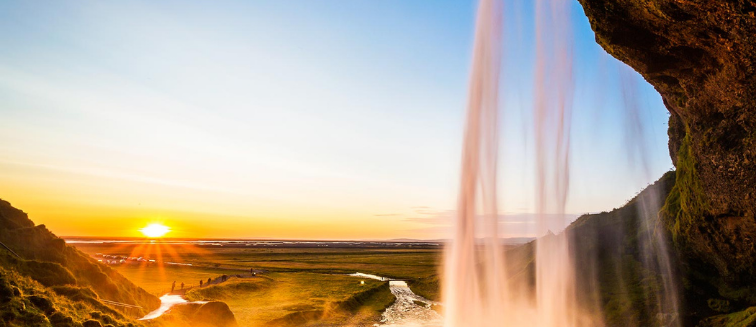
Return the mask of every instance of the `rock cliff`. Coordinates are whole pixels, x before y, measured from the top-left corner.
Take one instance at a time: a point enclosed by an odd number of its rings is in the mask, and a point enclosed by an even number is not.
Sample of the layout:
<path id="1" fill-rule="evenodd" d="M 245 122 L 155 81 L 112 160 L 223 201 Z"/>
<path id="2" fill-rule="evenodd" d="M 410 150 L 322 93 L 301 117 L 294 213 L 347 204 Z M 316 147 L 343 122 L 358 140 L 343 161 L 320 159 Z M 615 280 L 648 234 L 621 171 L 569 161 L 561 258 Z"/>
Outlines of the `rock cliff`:
<path id="1" fill-rule="evenodd" d="M 677 170 L 677 181 L 665 208 L 674 237 L 679 247 L 691 257 L 713 266 L 727 283 L 741 284 L 750 282 L 756 266 L 756 224 L 754 220 L 756 199 L 756 0 L 718 1 L 656 0 L 579 0 L 596 34 L 596 40 L 608 53 L 631 66 L 659 91 L 669 112 L 669 151 Z"/>

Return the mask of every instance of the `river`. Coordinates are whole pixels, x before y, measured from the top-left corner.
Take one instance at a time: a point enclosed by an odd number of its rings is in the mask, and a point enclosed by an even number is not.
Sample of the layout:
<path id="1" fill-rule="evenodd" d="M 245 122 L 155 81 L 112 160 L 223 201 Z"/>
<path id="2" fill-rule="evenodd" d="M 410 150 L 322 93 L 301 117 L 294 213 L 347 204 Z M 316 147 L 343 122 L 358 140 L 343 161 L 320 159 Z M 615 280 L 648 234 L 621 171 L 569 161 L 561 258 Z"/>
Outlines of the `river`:
<path id="1" fill-rule="evenodd" d="M 359 273 L 350 274 L 349 276 L 367 278 L 383 281 L 389 281 L 390 292 L 396 297 L 395 302 L 384 311 L 381 318 L 381 322 L 378 326 L 405 327 L 434 327 L 442 325 L 442 318 L 440 314 L 431 308 L 435 305 L 440 305 L 440 303 L 429 300 L 416 294 L 411 290 L 406 282 L 401 280 L 393 280 L 389 278 L 369 274 Z"/>

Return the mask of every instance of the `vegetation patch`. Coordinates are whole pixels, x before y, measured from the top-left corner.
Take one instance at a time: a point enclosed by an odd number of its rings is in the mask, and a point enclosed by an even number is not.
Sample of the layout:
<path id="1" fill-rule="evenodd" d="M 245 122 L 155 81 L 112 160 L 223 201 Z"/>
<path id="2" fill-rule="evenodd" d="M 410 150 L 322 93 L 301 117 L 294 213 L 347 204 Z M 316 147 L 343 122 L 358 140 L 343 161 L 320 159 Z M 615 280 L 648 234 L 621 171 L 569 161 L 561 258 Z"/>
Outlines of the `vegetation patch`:
<path id="1" fill-rule="evenodd" d="M 750 307 L 745 310 L 729 314 L 719 315 L 705 319 L 698 324 L 698 327 L 747 327 L 756 326 L 756 307 Z"/>
<path id="2" fill-rule="evenodd" d="M 440 301 L 440 284 L 439 277 L 438 274 L 423 278 L 412 279 L 406 282 L 411 290 L 416 294 L 430 300 L 435 301 Z"/>
<path id="3" fill-rule="evenodd" d="M 202 287 L 195 287 L 188 291 L 185 295 L 187 299 L 191 301 L 210 300 L 223 300 L 248 295 L 249 293 L 259 291 L 270 286 L 273 281 L 269 277 L 259 276 L 261 277 L 245 278 L 241 278 L 231 277 L 228 281 L 218 284 Z"/>
<path id="4" fill-rule="evenodd" d="M 132 327 L 138 324 L 114 310 L 97 301 L 92 302 L 86 301 L 77 301 L 55 292 L 36 281 L 16 271 L 0 267 L 0 326 L 81 326 L 86 320 L 95 320 L 104 325 L 108 324 L 119 327 Z M 57 288 L 64 293 L 70 294 L 79 293 L 91 297 L 91 293 L 84 290 L 74 291 L 75 288 Z"/>
<path id="5" fill-rule="evenodd" d="M 307 310 L 291 313 L 279 318 L 269 321 L 264 325 L 275 327 L 316 326 L 337 326 L 370 325 L 379 322 L 381 313 L 395 301 L 395 296 L 391 293 L 388 282 L 384 282 L 379 285 L 356 294 L 343 301 L 331 304 L 322 310 Z"/>
<path id="6" fill-rule="evenodd" d="M 708 207 L 701 183 L 697 175 L 696 164 L 695 159 L 692 153 L 689 134 L 686 134 L 682 141 L 678 151 L 676 179 L 675 184 L 666 200 L 665 204 L 662 211 L 667 218 L 669 228 L 672 233 L 673 240 L 680 245 L 685 246 L 685 240 L 689 240 L 692 234 L 697 233 L 697 230 L 706 229 L 706 222 L 704 218 Z"/>

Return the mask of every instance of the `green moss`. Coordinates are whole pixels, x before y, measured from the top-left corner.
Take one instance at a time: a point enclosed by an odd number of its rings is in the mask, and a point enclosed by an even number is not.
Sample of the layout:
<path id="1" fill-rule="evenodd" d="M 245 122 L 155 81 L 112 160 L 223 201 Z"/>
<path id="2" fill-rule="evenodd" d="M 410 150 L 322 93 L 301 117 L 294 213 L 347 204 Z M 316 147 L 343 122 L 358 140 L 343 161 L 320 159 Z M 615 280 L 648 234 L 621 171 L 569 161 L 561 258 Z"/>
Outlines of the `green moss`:
<path id="1" fill-rule="evenodd" d="M 745 310 L 729 314 L 714 316 L 701 321 L 698 325 L 700 327 L 743 327 L 756 326 L 756 307 L 750 307 Z"/>
<path id="2" fill-rule="evenodd" d="M 136 319 L 160 306 L 160 300 L 132 283 L 117 272 L 71 246 L 66 245 L 65 241 L 55 236 L 43 225 L 36 226 L 23 212 L 11 206 L 8 202 L 0 200 L 0 241 L 19 256 L 12 255 L 10 251 L 0 251 L 0 267 L 11 269 L 48 287 L 55 288 L 63 295 L 75 301 L 84 301 L 92 305 L 105 307 L 100 311 L 120 311 L 119 315 L 124 314 Z M 112 308 L 104 306 L 98 298 L 140 306 L 141 309 L 120 306 Z"/>
<path id="3" fill-rule="evenodd" d="M 408 281 L 408 285 L 412 291 L 418 295 L 430 300 L 436 301 L 440 301 L 440 283 L 438 274 L 424 278 L 419 278 Z"/>
<path id="4" fill-rule="evenodd" d="M 694 229 L 705 227 L 705 214 L 708 209 L 708 205 L 704 195 L 702 184 L 698 176 L 696 168 L 696 161 L 693 155 L 691 147 L 691 139 L 687 131 L 678 151 L 676 181 L 662 209 L 662 213 L 666 216 L 669 228 L 672 234 L 673 239 L 678 245 L 682 245 L 687 238 L 691 235 Z"/>
<path id="5" fill-rule="evenodd" d="M 269 287 L 273 281 L 269 277 L 259 276 L 261 277 L 243 279 L 233 278 L 224 283 L 192 289 L 185 293 L 186 298 L 192 301 L 225 300 L 239 295 L 264 289 Z"/>
<path id="6" fill-rule="evenodd" d="M 15 270 L 0 266 L 0 288 L 13 290 L 12 294 L 7 292 L 0 302 L 0 326 L 79 326 L 97 312 L 99 320 L 103 323 L 121 327 L 138 325 L 119 313 L 97 301 L 87 302 L 70 299 L 67 294 L 79 294 L 83 296 L 90 296 L 94 293 L 88 289 L 82 289 L 70 286 L 55 286 L 56 292 L 51 289 Z M 110 314 L 100 314 L 97 310 L 108 312 Z M 61 294 L 56 291 L 58 290 L 65 294 Z"/>
<path id="7" fill-rule="evenodd" d="M 294 312 L 285 316 L 271 321 L 264 325 L 268 326 L 291 327 L 314 326 L 371 325 L 378 322 L 382 312 L 392 304 L 396 300 L 390 290 L 389 283 L 385 282 L 379 285 L 355 294 L 343 301 L 332 303 L 324 310 L 305 310 Z"/>
<path id="8" fill-rule="evenodd" d="M 731 311 L 730 310 L 730 302 L 726 300 L 720 299 L 716 299 L 712 298 L 707 300 L 708 307 L 717 312 L 724 313 Z"/>
<path id="9" fill-rule="evenodd" d="M 334 307 L 340 310 L 352 313 L 367 309 L 373 313 L 378 315 L 394 302 L 395 298 L 390 290 L 389 283 L 385 282 L 380 285 L 355 294 L 349 298 L 336 304 Z"/>

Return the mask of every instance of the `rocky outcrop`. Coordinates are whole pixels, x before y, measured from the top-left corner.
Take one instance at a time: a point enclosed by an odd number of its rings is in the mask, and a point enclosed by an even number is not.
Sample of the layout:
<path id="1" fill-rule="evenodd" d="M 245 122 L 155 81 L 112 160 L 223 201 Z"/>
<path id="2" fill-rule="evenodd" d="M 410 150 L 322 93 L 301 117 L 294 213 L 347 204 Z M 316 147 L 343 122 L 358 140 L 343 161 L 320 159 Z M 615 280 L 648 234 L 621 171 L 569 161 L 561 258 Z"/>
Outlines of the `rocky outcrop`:
<path id="1" fill-rule="evenodd" d="M 201 305 L 193 316 L 193 326 L 224 327 L 234 327 L 238 326 L 234 315 L 226 303 L 217 301 L 213 301 Z"/>
<path id="2" fill-rule="evenodd" d="M 689 258 L 714 268 L 722 280 L 716 282 L 731 288 L 752 283 L 756 267 L 756 224 L 754 217 L 756 206 L 756 0 L 714 1 L 666 0 L 579 0 L 596 34 L 596 40 L 607 52 L 636 70 L 659 91 L 669 112 L 669 150 L 677 171 L 677 180 L 665 208 L 671 231 L 680 250 Z"/>
<path id="3" fill-rule="evenodd" d="M 237 327 L 238 325 L 234 315 L 226 303 L 218 301 L 211 301 L 206 303 L 198 302 L 192 302 L 175 305 L 168 312 L 150 322 L 155 326 L 168 327 L 180 326 L 185 327 Z"/>

